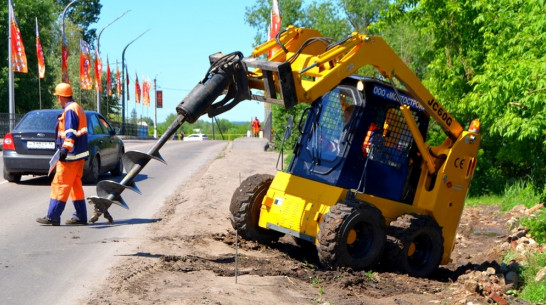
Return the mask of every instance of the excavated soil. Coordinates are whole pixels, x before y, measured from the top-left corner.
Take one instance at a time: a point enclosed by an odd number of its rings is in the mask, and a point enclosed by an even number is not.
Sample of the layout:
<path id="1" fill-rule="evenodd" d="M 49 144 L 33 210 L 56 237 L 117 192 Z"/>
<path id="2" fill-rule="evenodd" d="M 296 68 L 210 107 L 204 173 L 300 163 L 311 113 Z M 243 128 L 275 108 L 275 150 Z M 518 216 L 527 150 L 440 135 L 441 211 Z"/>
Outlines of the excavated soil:
<path id="1" fill-rule="evenodd" d="M 253 304 L 482 304 L 493 303 L 491 294 L 479 290 L 476 285 L 460 280 L 461 275 L 477 271 L 484 272 L 489 268 L 501 269 L 502 246 L 509 234 L 506 224 L 511 215 L 500 213 L 496 207 L 468 208 L 464 210 L 451 263 L 441 267 L 430 278 L 416 278 L 388 271 L 379 264 L 369 271 L 355 271 L 348 269 L 326 270 L 319 265 L 316 251 L 300 248 L 291 237 L 285 236 L 278 242 L 268 245 L 237 239 L 229 219 L 229 206 L 233 192 L 246 177 L 259 173 L 275 174 L 278 154 L 230 143 L 212 164 L 191 181 L 179 187 L 179 191 L 166 200 L 164 207 L 156 217 L 163 219 L 151 225 L 140 246 L 127 255 L 122 262 L 109 271 L 108 280 L 82 302 L 91 305 L 118 304 Z M 504 294 L 498 302 L 506 301 L 510 304 L 526 304 Z"/>

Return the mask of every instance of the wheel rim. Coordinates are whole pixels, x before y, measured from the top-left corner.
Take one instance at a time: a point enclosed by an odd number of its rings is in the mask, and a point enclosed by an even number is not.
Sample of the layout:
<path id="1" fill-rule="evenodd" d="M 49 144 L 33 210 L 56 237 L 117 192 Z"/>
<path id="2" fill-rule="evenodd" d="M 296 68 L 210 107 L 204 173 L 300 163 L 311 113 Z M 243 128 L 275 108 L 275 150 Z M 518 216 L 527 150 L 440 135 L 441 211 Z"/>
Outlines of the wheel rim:
<path id="1" fill-rule="evenodd" d="M 349 245 L 351 245 L 356 241 L 357 235 L 356 231 L 353 229 L 351 229 L 348 234 L 346 243 Z"/>
<path id="2" fill-rule="evenodd" d="M 409 245 L 408 250 L 408 259 L 411 265 L 417 267 L 424 266 L 430 261 L 433 250 L 434 244 L 433 246 L 432 241 L 427 235 L 421 235 L 416 237 L 414 241 Z"/>
<path id="3" fill-rule="evenodd" d="M 369 228 L 369 224 L 360 222 L 350 229 L 347 235 L 347 251 L 352 257 L 357 259 L 361 257 L 370 251 L 370 247 L 374 246 L 374 231 Z"/>

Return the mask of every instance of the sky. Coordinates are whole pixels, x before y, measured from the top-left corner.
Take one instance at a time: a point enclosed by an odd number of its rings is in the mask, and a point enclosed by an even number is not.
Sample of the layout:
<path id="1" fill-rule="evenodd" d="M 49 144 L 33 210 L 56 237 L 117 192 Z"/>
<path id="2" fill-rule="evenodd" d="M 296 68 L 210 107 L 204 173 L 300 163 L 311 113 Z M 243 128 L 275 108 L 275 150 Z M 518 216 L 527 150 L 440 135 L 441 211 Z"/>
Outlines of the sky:
<path id="1" fill-rule="evenodd" d="M 176 107 L 204 76 L 210 66 L 208 56 L 219 51 L 225 54 L 240 50 L 247 58 L 253 49 L 256 30 L 244 22 L 245 8 L 254 5 L 254 0 L 227 1 L 223 0 L 158 0 L 154 1 L 134 0 L 101 0 L 102 7 L 99 22 L 90 26 L 97 29 L 97 34 L 104 28 L 100 37 L 100 52 L 104 66 L 108 57 L 111 71 L 115 71 L 115 63 L 118 62 L 120 71 L 124 48 L 130 43 L 126 49 L 124 59 L 130 78 L 130 100 L 126 102 L 126 117 L 135 109 L 138 116 L 154 118 L 154 98 L 153 83 L 156 78 L 157 90 L 163 90 L 163 109 L 157 109 L 157 123 L 163 123 L 169 114 L 176 114 Z M 233 121 L 250 121 L 255 115 L 263 122 L 264 104 L 256 101 L 243 101 L 233 109 L 216 117 Z M 151 99 L 151 107 L 145 107 L 134 102 L 134 86 L 137 73 L 140 85 L 145 76 L 152 81 Z M 208 115 L 203 115 L 200 119 L 209 120 Z M 110 23 L 123 14 L 121 18 L 110 24 Z M 131 43 L 136 38 L 146 31 L 146 33 Z"/>

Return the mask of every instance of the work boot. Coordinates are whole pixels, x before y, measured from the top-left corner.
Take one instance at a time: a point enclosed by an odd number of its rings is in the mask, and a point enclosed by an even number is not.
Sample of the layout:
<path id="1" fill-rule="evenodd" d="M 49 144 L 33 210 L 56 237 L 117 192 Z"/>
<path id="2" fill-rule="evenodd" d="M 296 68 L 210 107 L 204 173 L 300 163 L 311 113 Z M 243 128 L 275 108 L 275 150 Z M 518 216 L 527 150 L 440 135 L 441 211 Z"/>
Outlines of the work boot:
<path id="1" fill-rule="evenodd" d="M 43 218 L 37 218 L 36 221 L 41 224 L 43 224 L 55 226 L 60 226 L 60 221 L 54 221 L 46 217 L 41 217 Z"/>
<path id="2" fill-rule="evenodd" d="M 87 221 L 80 220 L 75 218 L 72 218 L 68 220 L 65 223 L 68 225 L 87 225 Z"/>

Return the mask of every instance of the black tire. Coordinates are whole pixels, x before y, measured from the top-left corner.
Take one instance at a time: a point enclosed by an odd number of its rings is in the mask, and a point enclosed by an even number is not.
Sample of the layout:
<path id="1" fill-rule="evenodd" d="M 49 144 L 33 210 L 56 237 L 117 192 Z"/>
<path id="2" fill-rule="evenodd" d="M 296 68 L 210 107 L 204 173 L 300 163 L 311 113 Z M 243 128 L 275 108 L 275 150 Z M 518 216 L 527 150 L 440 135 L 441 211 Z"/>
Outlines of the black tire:
<path id="1" fill-rule="evenodd" d="M 273 179 L 273 175 L 257 174 L 246 178 L 235 191 L 232 197 L 230 208 L 231 215 L 230 217 L 233 228 L 245 239 L 258 241 L 263 243 L 267 243 L 276 240 L 283 235 L 279 232 L 262 228 L 258 226 L 261 204 L 264 197 Z"/>
<path id="2" fill-rule="evenodd" d="M 4 167 L 3 171 L 3 175 L 4 179 L 8 181 L 9 182 L 16 183 L 20 182 L 22 175 L 20 174 L 16 174 L 7 172 L 7 171 Z"/>
<path id="3" fill-rule="evenodd" d="M 319 225 L 317 249 L 320 262 L 326 267 L 350 267 L 357 270 L 363 269 L 368 267 L 377 261 L 383 251 L 386 239 L 385 222 L 384 218 L 379 210 L 370 204 L 354 200 L 350 200 L 343 203 L 339 203 L 331 207 L 328 213 L 325 214 L 323 220 Z"/>
<path id="4" fill-rule="evenodd" d="M 89 171 L 82 178 L 83 183 L 90 184 L 95 184 L 98 182 L 100 174 L 100 160 L 98 156 L 98 155 L 91 159 L 90 162 L 89 167 Z"/>
<path id="5" fill-rule="evenodd" d="M 387 231 L 388 237 L 385 251 L 388 264 L 401 271 L 415 277 L 427 277 L 438 268 L 444 251 L 442 230 L 433 218 L 426 215 L 406 214 L 399 217 L 391 223 Z"/>
<path id="6" fill-rule="evenodd" d="M 122 159 L 120 154 L 120 158 L 119 156 L 116 166 L 109 172 L 114 176 L 121 176 L 123 173 L 123 164 Z"/>

